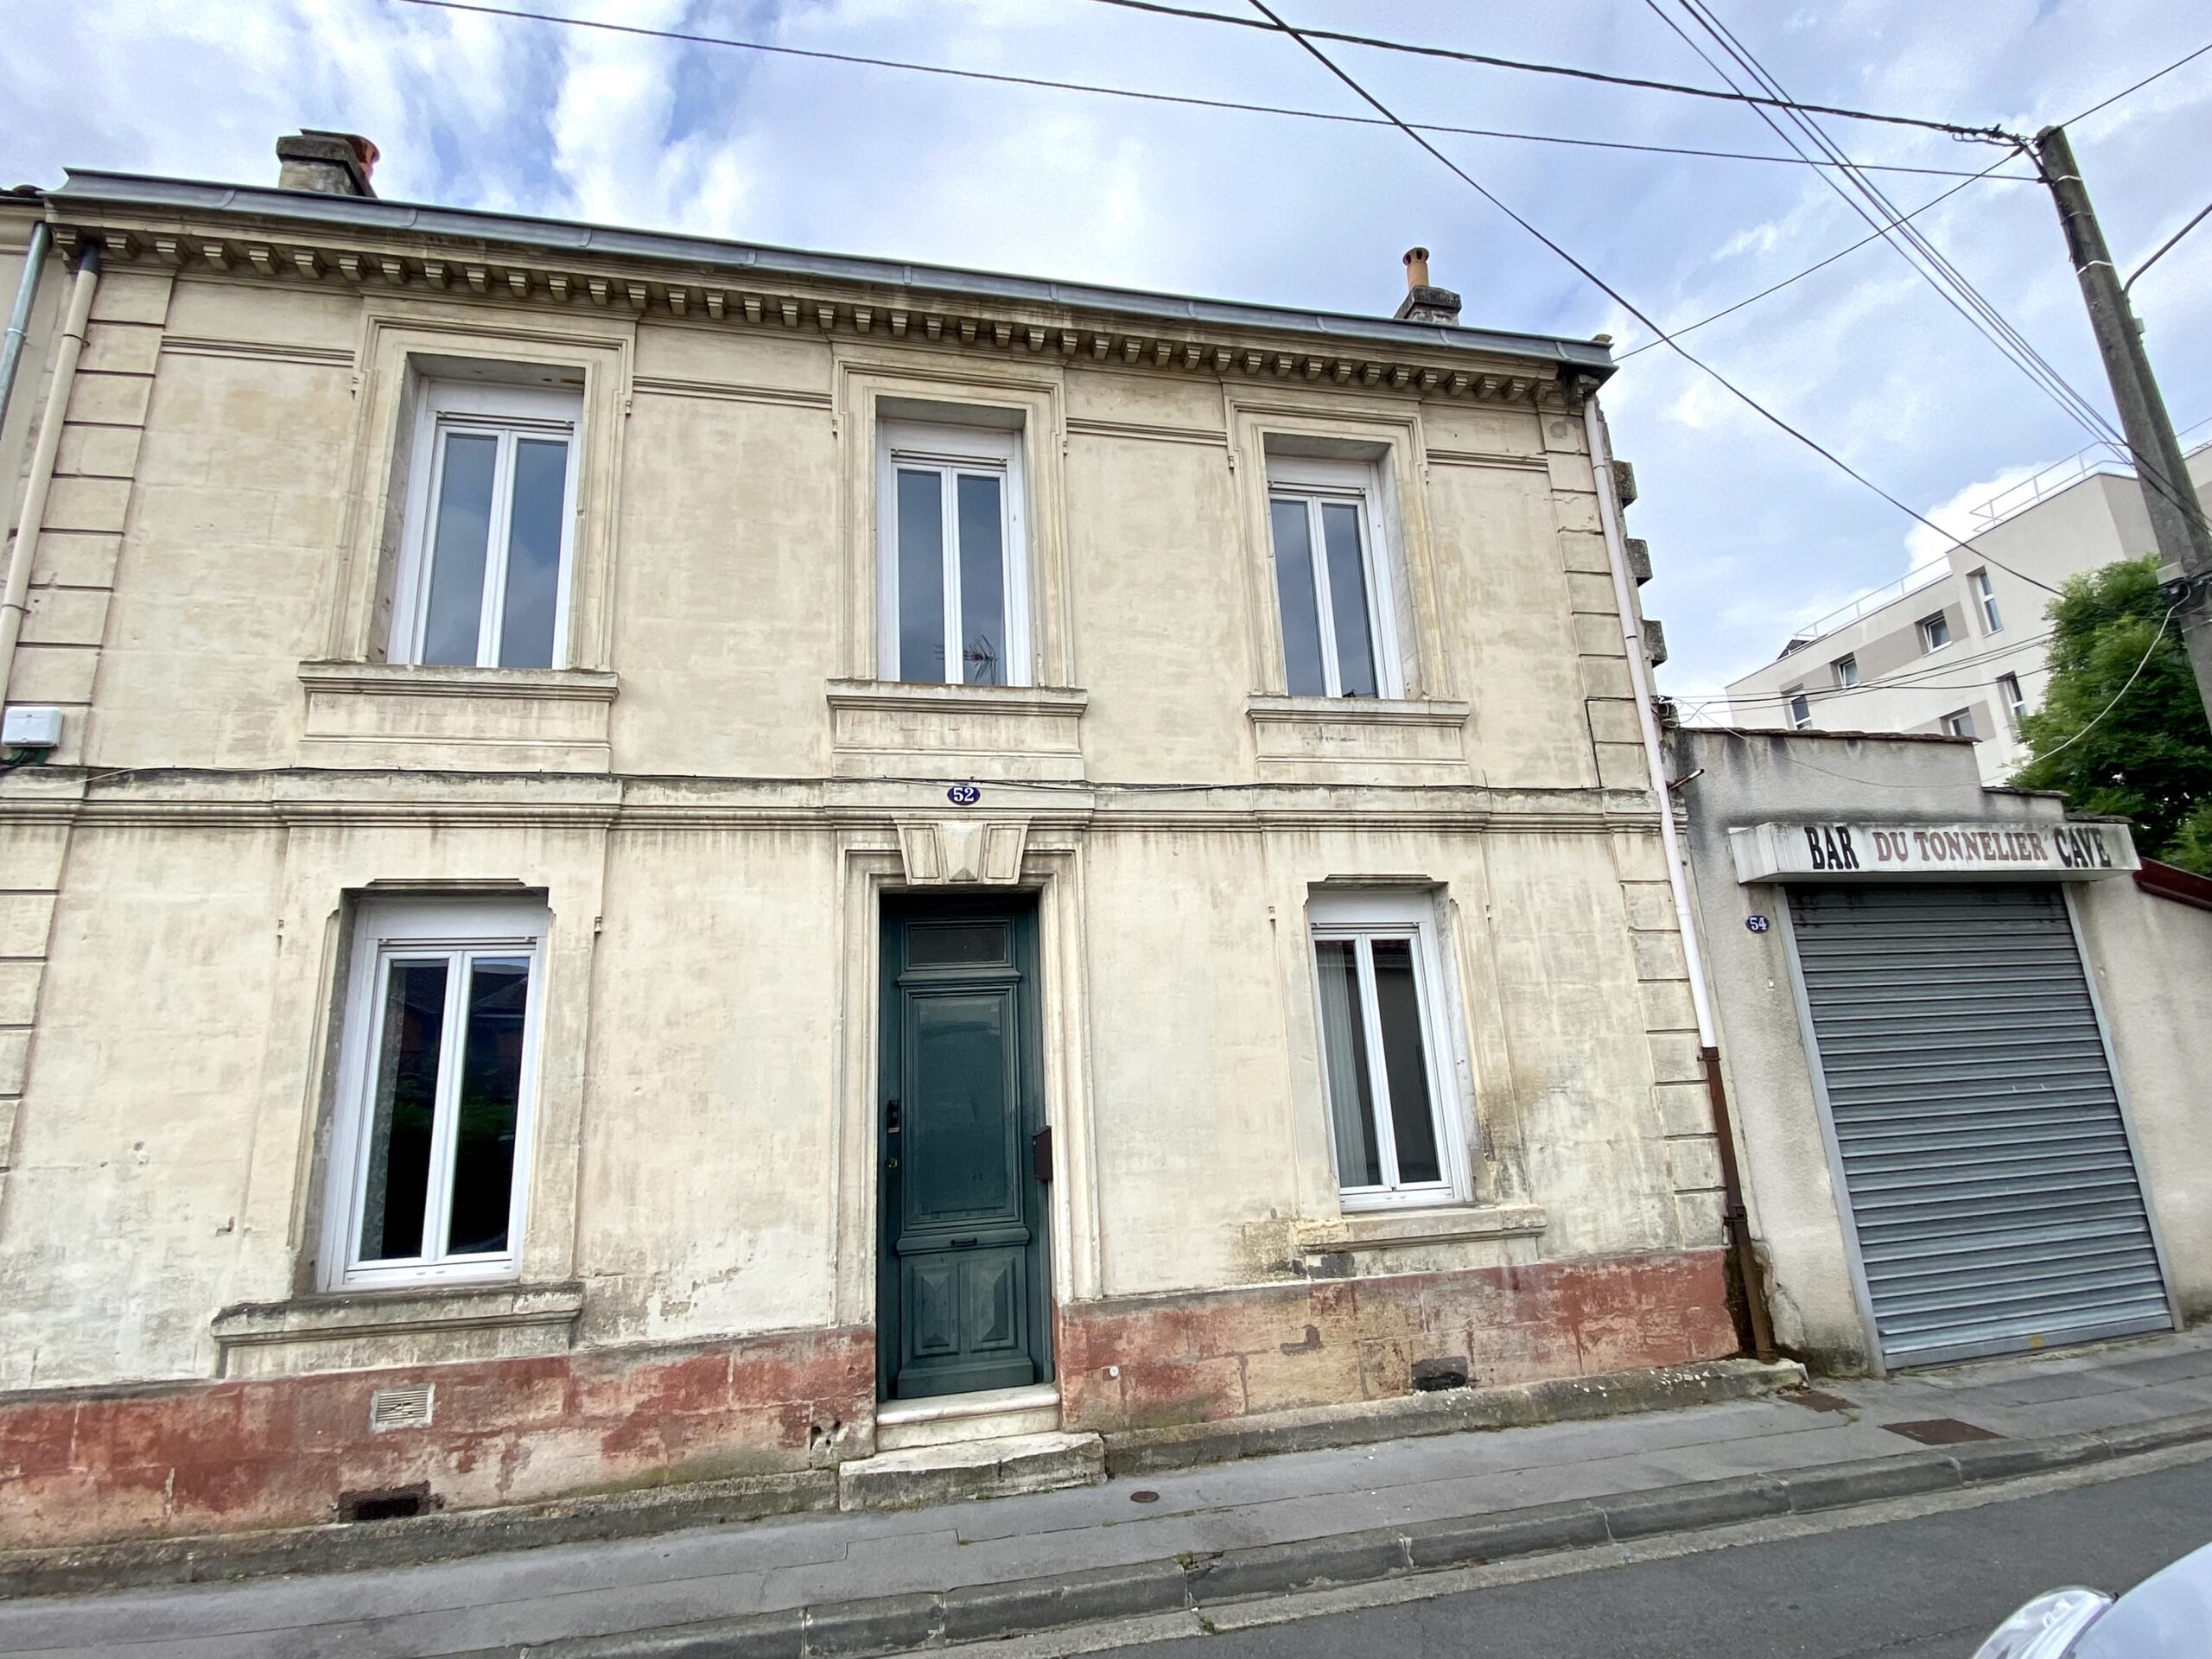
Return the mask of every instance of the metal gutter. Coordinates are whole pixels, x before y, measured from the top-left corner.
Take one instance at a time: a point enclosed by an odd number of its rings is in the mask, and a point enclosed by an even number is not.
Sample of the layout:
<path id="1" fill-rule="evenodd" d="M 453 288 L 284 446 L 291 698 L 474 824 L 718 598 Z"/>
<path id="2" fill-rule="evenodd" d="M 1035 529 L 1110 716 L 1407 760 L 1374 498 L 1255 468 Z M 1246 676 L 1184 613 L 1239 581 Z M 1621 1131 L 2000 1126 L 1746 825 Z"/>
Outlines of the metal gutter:
<path id="1" fill-rule="evenodd" d="M 118 212 L 232 214 L 330 232 L 437 237 L 542 252 L 681 264 L 734 277 L 828 280 L 909 291 L 984 298 L 1179 323 L 1263 329 L 1331 339 L 1533 359 L 1604 379 L 1616 366 L 1608 349 L 1592 342 L 1194 297 L 471 210 L 101 171 L 69 169 L 60 188 L 47 194 L 49 215 L 63 221 L 74 213 Z"/>

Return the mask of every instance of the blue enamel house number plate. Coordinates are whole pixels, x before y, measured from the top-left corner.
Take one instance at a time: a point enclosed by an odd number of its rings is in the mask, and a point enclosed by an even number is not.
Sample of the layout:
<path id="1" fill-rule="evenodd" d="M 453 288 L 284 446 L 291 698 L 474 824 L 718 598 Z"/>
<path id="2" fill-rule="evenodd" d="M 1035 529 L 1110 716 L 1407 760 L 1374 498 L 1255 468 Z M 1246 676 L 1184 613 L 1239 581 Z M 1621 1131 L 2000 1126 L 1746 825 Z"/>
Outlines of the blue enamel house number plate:
<path id="1" fill-rule="evenodd" d="M 964 806 L 976 804 L 980 801 L 981 794 L 980 787 L 973 783 L 964 783 L 953 785 L 947 790 L 947 798 L 953 804 Z"/>

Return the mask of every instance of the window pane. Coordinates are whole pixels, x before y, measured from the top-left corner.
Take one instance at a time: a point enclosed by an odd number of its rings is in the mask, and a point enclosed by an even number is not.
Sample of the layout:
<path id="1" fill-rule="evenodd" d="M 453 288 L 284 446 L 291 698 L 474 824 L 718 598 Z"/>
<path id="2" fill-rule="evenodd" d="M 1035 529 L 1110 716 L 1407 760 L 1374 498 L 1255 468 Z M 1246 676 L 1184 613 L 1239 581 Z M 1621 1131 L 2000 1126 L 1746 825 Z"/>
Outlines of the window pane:
<path id="1" fill-rule="evenodd" d="M 1301 500 L 1275 499 L 1270 505 L 1288 694 L 1298 696 L 1326 695 L 1306 508 Z"/>
<path id="2" fill-rule="evenodd" d="M 1442 1179 L 1430 1093 L 1428 1068 L 1422 1037 L 1410 940 L 1376 940 L 1372 944 L 1377 1007 L 1401 1185 L 1437 1182 Z"/>
<path id="3" fill-rule="evenodd" d="M 498 440 L 487 435 L 455 433 L 445 436 L 438 499 L 434 505 L 431 566 L 421 661 L 429 665 L 476 665 Z"/>
<path id="4" fill-rule="evenodd" d="M 1322 505 L 1323 527 L 1341 694 L 1371 697 L 1378 693 L 1359 523 L 1360 509 L 1348 503 L 1331 502 Z"/>
<path id="5" fill-rule="evenodd" d="M 448 972 L 444 961 L 391 963 L 375 1062 L 377 1067 L 359 1246 L 362 1261 L 414 1258 L 423 1254 L 424 1218 Z"/>
<path id="6" fill-rule="evenodd" d="M 903 681 L 942 683 L 945 680 L 944 599 L 944 536 L 940 477 L 936 473 L 900 470 L 896 479 L 899 649 L 896 677 Z"/>
<path id="7" fill-rule="evenodd" d="M 1327 1094 L 1340 1181 L 1346 1187 L 1380 1186 L 1383 1179 L 1374 1123 L 1363 1018 L 1360 1001 L 1354 941 L 1321 939 L 1314 944 L 1319 972 L 1322 1050 Z"/>
<path id="8" fill-rule="evenodd" d="M 966 684 L 1007 684 L 1003 527 L 1001 481 L 994 476 L 960 475 L 957 480 L 963 676 Z"/>
<path id="9" fill-rule="evenodd" d="M 549 668 L 552 666 L 569 445 L 565 441 L 526 438 L 517 442 L 499 661 L 505 667 Z"/>
<path id="10" fill-rule="evenodd" d="M 474 958 L 466 997 L 465 1031 L 453 1158 L 453 1192 L 447 1254 L 457 1255 L 503 1252 L 507 1247 L 529 977 L 527 958 Z"/>
<path id="11" fill-rule="evenodd" d="M 1007 962 L 1007 926 L 1001 921 L 914 925 L 907 928 L 907 961 L 910 967 L 950 966 Z"/>

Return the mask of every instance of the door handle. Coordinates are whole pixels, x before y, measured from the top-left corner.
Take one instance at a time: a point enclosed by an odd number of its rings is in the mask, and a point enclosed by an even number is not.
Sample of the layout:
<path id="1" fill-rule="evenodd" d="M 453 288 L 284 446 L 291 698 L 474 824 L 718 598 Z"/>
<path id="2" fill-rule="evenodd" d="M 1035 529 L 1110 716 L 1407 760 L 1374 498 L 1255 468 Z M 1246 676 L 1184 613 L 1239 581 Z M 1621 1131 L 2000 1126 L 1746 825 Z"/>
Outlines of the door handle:
<path id="1" fill-rule="evenodd" d="M 1032 1138 L 1033 1172 L 1036 1179 L 1041 1184 L 1050 1185 L 1053 1178 L 1052 1128 L 1048 1125 L 1035 1133 Z"/>
<path id="2" fill-rule="evenodd" d="M 955 1238 L 949 1241 L 949 1247 L 957 1249 L 972 1249 L 977 1246 L 980 1242 L 979 1237 L 971 1236 L 963 1238 Z"/>

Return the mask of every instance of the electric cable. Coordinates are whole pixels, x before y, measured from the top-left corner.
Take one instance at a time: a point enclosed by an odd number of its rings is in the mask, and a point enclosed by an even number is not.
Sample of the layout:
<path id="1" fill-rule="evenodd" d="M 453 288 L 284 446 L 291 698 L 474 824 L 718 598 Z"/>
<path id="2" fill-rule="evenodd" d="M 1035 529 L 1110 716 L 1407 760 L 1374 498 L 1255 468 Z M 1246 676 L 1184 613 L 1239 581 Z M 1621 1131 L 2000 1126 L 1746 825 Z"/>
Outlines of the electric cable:
<path id="1" fill-rule="evenodd" d="M 1293 27 L 1268 10 L 1268 22 L 1208 10 L 1164 3 L 1160 0 L 1093 0 L 1096 3 L 1138 11 L 1243 28 L 1287 33 L 1304 44 L 1309 38 L 1398 53 L 1530 73 L 1536 73 L 1715 100 L 1806 109 L 1835 117 L 1940 131 L 1952 137 L 1981 142 L 2019 143 L 2019 137 L 1993 126 L 1976 128 L 1952 123 L 1828 105 L 1797 105 L 1789 100 L 1622 75 L 1567 66 L 1516 60 L 1453 48 L 1316 28 Z"/>
<path id="2" fill-rule="evenodd" d="M 2144 656 L 2122 687 L 2100 712 L 2067 740 L 2050 749 L 2031 757 L 2036 761 L 2045 760 L 2069 748 L 2103 720 L 2126 695 L 2150 662 L 2179 605 L 2169 608 L 2160 620 L 2159 626 Z"/>
<path id="3" fill-rule="evenodd" d="M 1249 2 L 1338 79 L 1451 172 L 1669 346 L 1685 361 L 1702 372 L 1752 411 L 1824 459 L 1896 508 L 1936 533 L 1948 544 L 1963 548 L 1965 543 L 1883 488 L 1819 442 L 1781 417 L 1686 348 L 1619 290 L 1529 220 L 1411 127 L 1297 29 L 1283 22 L 1263 0 Z M 1976 556 L 2043 590 L 2056 594 L 2057 589 L 1979 551 Z"/>
<path id="4" fill-rule="evenodd" d="M 1376 117 L 978 70 L 630 24 L 536 10 L 477 3 L 473 0 L 393 0 L 397 3 L 448 12 L 505 18 L 857 67 L 887 69 L 1019 87 L 1349 125 L 1387 128 L 1390 124 Z M 1433 124 L 1417 124 L 1424 130 L 1451 135 L 1586 149 L 1798 166 L 1827 167 L 1834 163 L 1807 162 L 1804 157 Z M 2037 182 L 2036 175 L 1897 164 L 1871 164 L 1882 171 L 1966 180 L 1992 178 L 2008 182 Z"/>
<path id="5" fill-rule="evenodd" d="M 2212 216 L 2212 203 L 2209 203 L 2189 219 L 2177 232 L 2149 256 L 2120 286 L 2124 296 L 2137 280 L 2209 216 Z"/>

